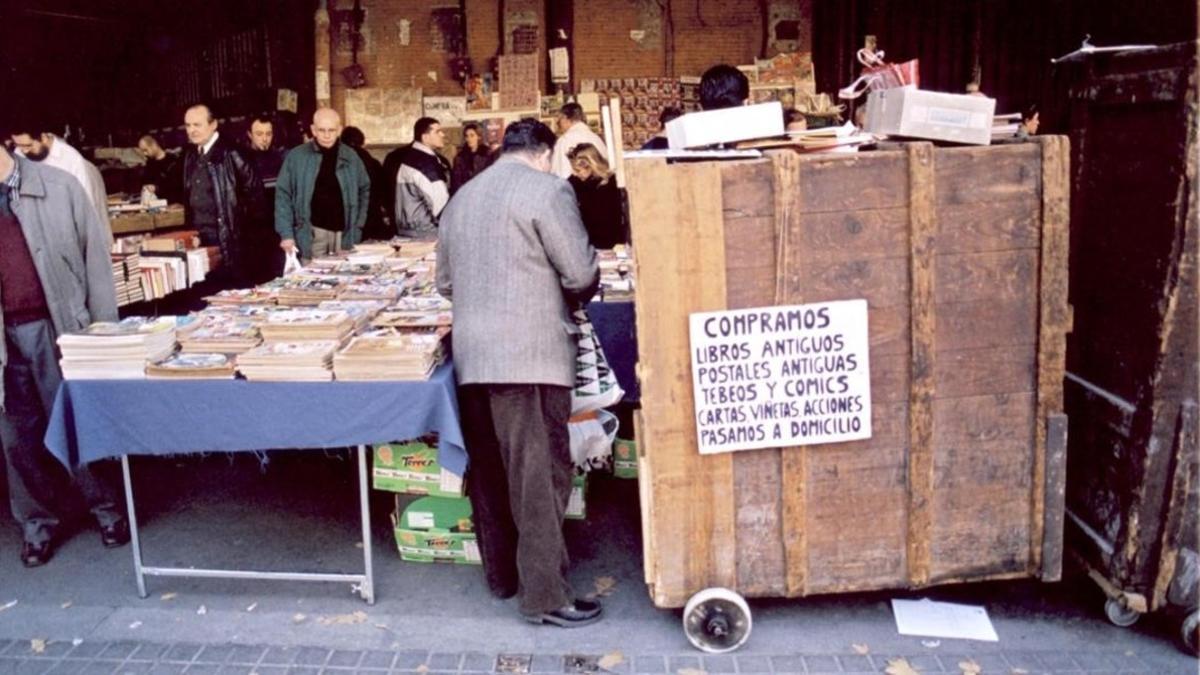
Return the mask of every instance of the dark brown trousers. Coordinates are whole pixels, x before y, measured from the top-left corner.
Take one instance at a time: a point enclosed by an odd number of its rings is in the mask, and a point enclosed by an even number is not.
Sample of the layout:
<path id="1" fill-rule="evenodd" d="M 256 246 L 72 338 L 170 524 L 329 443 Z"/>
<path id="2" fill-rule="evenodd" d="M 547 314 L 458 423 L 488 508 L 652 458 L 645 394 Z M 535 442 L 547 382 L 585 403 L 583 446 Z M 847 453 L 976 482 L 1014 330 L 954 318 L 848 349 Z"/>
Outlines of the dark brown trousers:
<path id="1" fill-rule="evenodd" d="M 529 615 L 555 610 L 573 601 L 573 593 L 565 577 L 569 561 L 562 529 L 572 474 L 567 423 L 570 413 L 570 388 L 535 384 L 462 385 L 458 392 L 463 430 L 470 462 L 466 480 L 485 574 L 490 590 L 503 598 L 518 593 L 521 612 Z"/>

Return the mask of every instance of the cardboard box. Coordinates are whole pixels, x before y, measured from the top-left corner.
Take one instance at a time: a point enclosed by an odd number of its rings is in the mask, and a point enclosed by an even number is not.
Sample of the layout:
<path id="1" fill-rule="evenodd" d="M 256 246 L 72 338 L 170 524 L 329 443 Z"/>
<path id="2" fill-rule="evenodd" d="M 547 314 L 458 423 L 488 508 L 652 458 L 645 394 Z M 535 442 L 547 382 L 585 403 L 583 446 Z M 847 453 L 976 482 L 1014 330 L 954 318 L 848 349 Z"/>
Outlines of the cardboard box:
<path id="1" fill-rule="evenodd" d="M 872 92 L 868 97 L 865 122 L 866 131 L 873 133 L 971 144 L 990 145 L 996 100 L 984 97 L 925 91 L 908 86 Z"/>
<path id="2" fill-rule="evenodd" d="M 674 150 L 784 135 L 783 113 L 781 104 L 777 101 L 767 103 L 685 114 L 667 124 L 667 134 L 670 149 Z"/>
<path id="3" fill-rule="evenodd" d="M 420 441 L 413 441 L 405 443 L 376 444 L 373 455 L 373 485 L 375 489 L 394 492 L 453 498 L 463 497 L 465 493 L 463 478 L 445 469 L 437 462 L 438 452 L 436 447 Z"/>
<path id="4" fill-rule="evenodd" d="M 566 519 L 582 520 L 586 519 L 587 508 L 586 510 L 587 474 L 575 474 L 572 479 L 572 489 L 569 498 L 565 515 Z"/>
<path id="5" fill-rule="evenodd" d="M 416 500 L 401 511 L 401 499 L 397 497 L 396 508 L 392 515 L 395 539 L 402 560 L 413 562 L 443 562 L 461 564 L 482 564 L 472 522 L 470 501 L 465 498 L 424 497 Z"/>
<path id="6" fill-rule="evenodd" d="M 638 454 L 636 441 L 617 438 L 613 443 L 613 473 L 616 478 L 629 479 L 638 479 Z"/>

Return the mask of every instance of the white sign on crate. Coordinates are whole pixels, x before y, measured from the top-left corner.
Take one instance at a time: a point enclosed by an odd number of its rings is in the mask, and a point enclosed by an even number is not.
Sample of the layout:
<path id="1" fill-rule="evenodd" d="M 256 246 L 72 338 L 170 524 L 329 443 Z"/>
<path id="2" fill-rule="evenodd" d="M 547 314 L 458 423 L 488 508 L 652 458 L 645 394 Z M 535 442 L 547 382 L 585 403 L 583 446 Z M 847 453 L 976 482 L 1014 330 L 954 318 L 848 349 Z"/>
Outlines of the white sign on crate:
<path id="1" fill-rule="evenodd" d="M 700 454 L 860 440 L 872 436 L 867 301 L 855 300 L 690 314 L 690 341 L 697 435 Z"/>

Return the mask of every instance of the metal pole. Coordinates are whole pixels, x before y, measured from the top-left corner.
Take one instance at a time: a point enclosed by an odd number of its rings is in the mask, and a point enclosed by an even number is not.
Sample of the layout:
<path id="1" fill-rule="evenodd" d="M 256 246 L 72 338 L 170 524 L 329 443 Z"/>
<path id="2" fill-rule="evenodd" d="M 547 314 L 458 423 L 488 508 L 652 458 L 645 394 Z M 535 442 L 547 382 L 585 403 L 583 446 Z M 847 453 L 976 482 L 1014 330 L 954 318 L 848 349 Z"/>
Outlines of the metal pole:
<path id="1" fill-rule="evenodd" d="M 145 599 L 148 595 L 145 585 L 143 562 L 141 552 L 139 531 L 135 508 L 129 459 L 127 454 L 121 454 L 121 461 L 124 483 L 124 487 L 127 509 L 127 517 L 129 521 L 132 553 L 134 557 L 135 575 L 139 596 Z"/>
<path id="2" fill-rule="evenodd" d="M 359 490 L 365 577 L 360 593 L 361 597 L 370 605 L 374 605 L 374 593 L 372 551 L 371 520 L 369 506 L 369 486 L 367 468 L 367 451 L 365 445 L 361 444 L 358 447 L 358 458 Z"/>

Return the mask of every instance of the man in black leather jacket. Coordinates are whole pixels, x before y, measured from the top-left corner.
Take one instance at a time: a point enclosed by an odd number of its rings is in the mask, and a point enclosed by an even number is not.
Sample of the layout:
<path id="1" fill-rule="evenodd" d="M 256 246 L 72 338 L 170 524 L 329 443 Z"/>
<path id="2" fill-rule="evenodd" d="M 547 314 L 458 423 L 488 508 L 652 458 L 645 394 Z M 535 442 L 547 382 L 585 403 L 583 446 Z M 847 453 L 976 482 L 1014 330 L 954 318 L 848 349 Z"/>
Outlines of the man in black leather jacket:
<path id="1" fill-rule="evenodd" d="M 252 218 L 258 213 L 264 198 L 263 186 L 252 165 L 230 139 L 222 138 L 217 130 L 218 124 L 208 106 L 199 103 L 185 112 L 185 127 L 190 145 L 184 153 L 183 162 L 184 201 L 188 225 L 199 232 L 202 246 L 219 246 L 222 263 L 212 280 L 223 287 L 238 287 L 246 284 L 252 269 L 258 266 L 255 261 L 247 260 L 248 250 L 245 246 L 248 231 L 253 225 Z"/>

